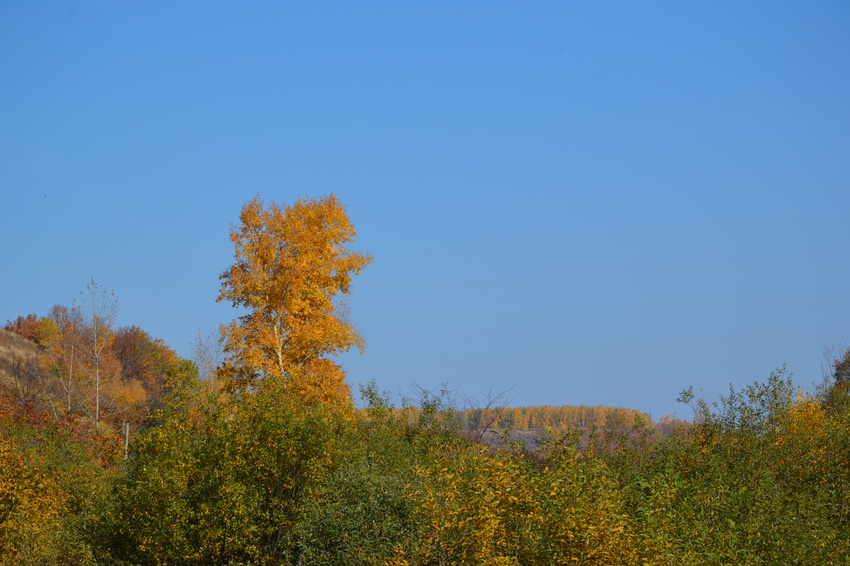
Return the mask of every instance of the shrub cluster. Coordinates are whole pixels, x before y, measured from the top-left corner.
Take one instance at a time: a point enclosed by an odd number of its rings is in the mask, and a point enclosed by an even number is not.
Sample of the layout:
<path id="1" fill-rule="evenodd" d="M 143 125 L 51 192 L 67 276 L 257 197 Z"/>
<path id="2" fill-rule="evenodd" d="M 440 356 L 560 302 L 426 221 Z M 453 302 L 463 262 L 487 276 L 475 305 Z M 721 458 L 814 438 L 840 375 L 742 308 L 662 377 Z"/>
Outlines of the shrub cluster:
<path id="1" fill-rule="evenodd" d="M 393 409 L 372 385 L 362 390 L 368 407 L 359 413 L 300 402 L 270 379 L 234 397 L 200 380 L 190 363 L 171 375 L 161 409 L 132 441 L 128 459 L 122 459 L 121 439 L 78 421 L 50 419 L 3 398 L 0 419 L 0 564 L 356 565 L 747 564 L 846 564 L 850 555 L 850 397 L 840 383 L 815 394 L 802 392 L 782 370 L 709 406 L 684 391 L 682 401 L 693 404 L 696 419 L 663 436 L 640 418 L 587 433 L 556 430 L 543 439 L 543 449 L 531 453 L 505 433 L 503 442 L 485 445 L 469 441 L 439 398 L 430 398 L 411 411 Z"/>

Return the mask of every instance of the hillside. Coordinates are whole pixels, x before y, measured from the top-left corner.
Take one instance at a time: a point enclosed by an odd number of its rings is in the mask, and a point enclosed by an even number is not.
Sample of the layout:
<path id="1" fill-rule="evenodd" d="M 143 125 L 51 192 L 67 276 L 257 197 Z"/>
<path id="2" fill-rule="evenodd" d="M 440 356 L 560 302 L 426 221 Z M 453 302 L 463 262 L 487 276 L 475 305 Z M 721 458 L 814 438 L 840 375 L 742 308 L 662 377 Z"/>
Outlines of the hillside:
<path id="1" fill-rule="evenodd" d="M 670 417 L 664 417 L 658 422 L 653 422 L 649 415 L 636 410 L 621 407 L 565 405 L 556 406 L 544 405 L 520 407 L 503 407 L 491 406 L 480 408 L 468 405 L 464 408 L 454 412 L 461 429 L 477 430 L 479 434 L 493 435 L 490 431 L 497 429 L 510 429 L 516 431 L 534 431 L 538 434 L 522 436 L 536 439 L 541 431 L 548 427 L 554 428 L 599 429 L 631 425 L 637 421 L 657 427 L 664 427 L 663 434 L 668 432 Z M 37 405 L 44 410 L 61 402 L 61 388 L 48 367 L 44 349 L 33 341 L 15 332 L 0 327 L 0 385 L 9 389 L 20 402 Z M 124 377 L 138 373 L 136 366 L 143 365 L 138 361 L 139 353 L 129 356 L 121 356 L 113 370 Z M 37 321 L 36 317 L 32 314 L 30 318 L 19 317 L 20 321 Z M 169 349 L 160 341 L 156 341 L 159 347 Z"/>
<path id="2" fill-rule="evenodd" d="M 13 332 L 0 328 L 0 377 L 4 379 L 8 378 L 8 368 L 5 364 L 14 357 L 22 357 L 37 356 L 41 353 L 37 344 Z"/>
<path id="3" fill-rule="evenodd" d="M 53 396 L 54 392 L 42 360 L 43 354 L 42 349 L 35 343 L 13 332 L 0 328 L 0 384 L 9 391 L 20 402 L 36 405 L 42 405 Z"/>

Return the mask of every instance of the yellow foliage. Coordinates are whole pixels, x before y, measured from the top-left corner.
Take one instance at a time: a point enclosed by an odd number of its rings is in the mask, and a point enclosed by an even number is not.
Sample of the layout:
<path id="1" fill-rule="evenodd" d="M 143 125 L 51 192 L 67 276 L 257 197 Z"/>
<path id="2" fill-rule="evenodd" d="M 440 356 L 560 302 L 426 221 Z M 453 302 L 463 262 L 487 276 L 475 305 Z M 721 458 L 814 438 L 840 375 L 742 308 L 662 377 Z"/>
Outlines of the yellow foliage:
<path id="1" fill-rule="evenodd" d="M 0 438 L 0 565 L 57 563 L 56 546 L 56 537 L 62 525 L 61 515 L 67 511 L 67 498 L 54 479 L 43 472 L 34 460 L 35 453 L 23 454 L 14 441 L 7 438 Z"/>
<path id="2" fill-rule="evenodd" d="M 300 199 L 285 209 L 273 201 L 267 208 L 259 196 L 245 204 L 240 215 L 240 225 L 232 228 L 230 237 L 235 246 L 235 263 L 221 275 L 222 287 L 218 301 L 230 301 L 234 306 L 247 308 L 248 313 L 221 329 L 228 359 L 220 372 L 226 387 L 232 389 L 249 386 L 262 378 L 284 379 L 296 393 L 327 403 L 348 403 L 351 397 L 341 368 L 326 357 L 356 348 L 363 349 L 366 344 L 359 333 L 346 319 L 347 312 L 339 298 L 350 293 L 351 279 L 373 260 L 370 256 L 345 249 L 345 245 L 353 240 L 356 234 L 343 206 L 333 194 L 319 199 Z"/>
<path id="3" fill-rule="evenodd" d="M 524 475 L 519 462 L 502 454 L 489 454 L 486 448 L 469 446 L 448 452 L 445 457 L 434 461 L 435 465 L 415 470 L 423 480 L 421 490 L 416 494 L 424 528 L 423 547 L 416 557 L 417 563 L 428 563 L 505 565 L 519 564 L 520 549 L 533 546 L 529 538 L 534 536 L 531 523 L 536 520 L 540 510 L 533 479 Z M 400 554 L 396 562 L 402 563 Z"/>
<path id="4" fill-rule="evenodd" d="M 397 548 L 393 563 L 398 565 L 457 564 L 515 565 L 522 564 L 563 564 L 616 565 L 642 564 L 643 542 L 638 540 L 631 519 L 624 509 L 621 491 L 602 461 L 594 457 L 582 458 L 572 448 L 560 446 L 550 447 L 546 465 L 533 462 L 521 454 L 478 446 L 464 445 L 459 447 L 443 447 L 441 456 L 428 465 L 415 469 L 420 481 L 412 487 L 410 496 L 417 502 L 421 537 L 409 548 Z"/>

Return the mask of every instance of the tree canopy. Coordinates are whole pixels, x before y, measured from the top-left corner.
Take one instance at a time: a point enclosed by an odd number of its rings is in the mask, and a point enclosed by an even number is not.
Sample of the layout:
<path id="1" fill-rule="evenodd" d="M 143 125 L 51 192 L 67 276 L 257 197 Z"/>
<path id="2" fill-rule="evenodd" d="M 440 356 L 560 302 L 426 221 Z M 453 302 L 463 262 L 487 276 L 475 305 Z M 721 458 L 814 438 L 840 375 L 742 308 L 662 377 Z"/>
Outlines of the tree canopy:
<path id="1" fill-rule="evenodd" d="M 222 273 L 219 300 L 247 309 L 247 313 L 221 328 L 227 358 L 220 373 L 226 387 L 231 390 L 253 385 L 260 379 L 273 378 L 283 380 L 291 391 L 308 399 L 329 403 L 350 402 L 350 393 L 340 366 L 328 357 L 355 348 L 362 350 L 366 344 L 360 333 L 347 319 L 347 307 L 342 299 L 350 293 L 352 277 L 373 261 L 367 254 L 347 250 L 346 245 L 354 240 L 356 232 L 339 200 L 334 194 L 316 199 L 304 198 L 287 207 L 272 201 L 267 207 L 259 196 L 246 203 L 241 210 L 240 223 L 231 229 L 230 238 L 235 247 L 234 264 Z"/>

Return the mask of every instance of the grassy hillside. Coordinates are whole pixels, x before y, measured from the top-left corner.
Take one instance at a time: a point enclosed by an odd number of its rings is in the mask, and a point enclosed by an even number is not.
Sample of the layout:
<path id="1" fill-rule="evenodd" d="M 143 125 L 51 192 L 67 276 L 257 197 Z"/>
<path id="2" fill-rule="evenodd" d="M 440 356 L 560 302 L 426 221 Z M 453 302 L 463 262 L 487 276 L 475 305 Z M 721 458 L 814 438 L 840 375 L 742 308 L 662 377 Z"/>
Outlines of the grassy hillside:
<path id="1" fill-rule="evenodd" d="M 42 348 L 34 342 L 13 332 L 0 328 L 0 385 L 9 392 L 18 402 L 35 406 L 43 409 L 50 405 L 56 393 L 54 385 L 44 362 Z"/>
<path id="2" fill-rule="evenodd" d="M 0 328 L 0 379 L 5 380 L 9 378 L 9 370 L 8 365 L 15 357 L 31 357 L 40 355 L 40 350 L 37 344 L 13 332 Z"/>

